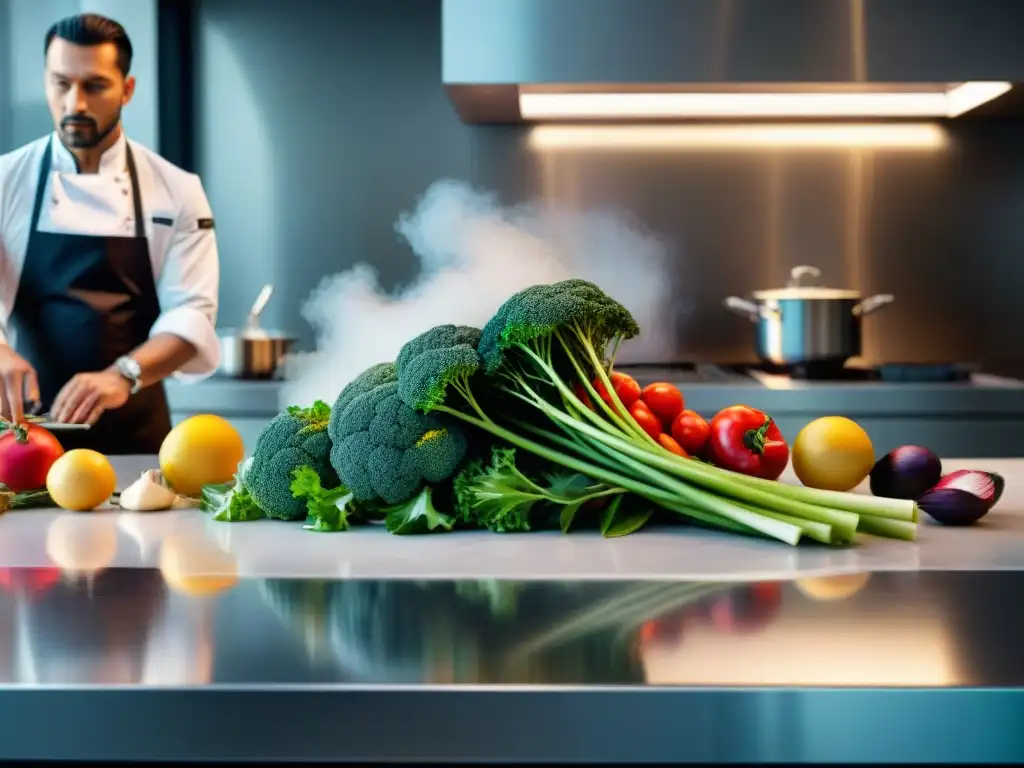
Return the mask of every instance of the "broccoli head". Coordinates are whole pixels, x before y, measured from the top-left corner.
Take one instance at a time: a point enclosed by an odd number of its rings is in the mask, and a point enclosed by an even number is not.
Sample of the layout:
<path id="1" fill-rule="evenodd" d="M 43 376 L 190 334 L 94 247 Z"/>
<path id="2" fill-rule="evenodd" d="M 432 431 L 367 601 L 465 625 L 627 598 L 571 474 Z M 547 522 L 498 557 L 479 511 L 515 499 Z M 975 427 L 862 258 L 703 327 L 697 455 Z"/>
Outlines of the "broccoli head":
<path id="1" fill-rule="evenodd" d="M 307 515 L 306 500 L 294 496 L 291 489 L 294 470 L 307 465 L 317 472 L 323 485 L 330 488 L 339 484 L 339 478 L 330 463 L 331 441 L 327 430 L 332 408 L 323 402 L 318 401 L 310 408 L 291 407 L 274 418 L 259 434 L 246 480 L 246 488 L 267 517 L 289 520 L 305 519 Z"/>
<path id="2" fill-rule="evenodd" d="M 439 325 L 425 332 L 405 344 L 400 352 L 396 362 L 400 397 L 406 405 L 419 411 L 428 412 L 445 402 L 450 384 L 458 386 L 466 382 L 480 367 L 480 359 L 476 349 L 481 337 L 481 330 L 469 326 Z"/>
<path id="3" fill-rule="evenodd" d="M 484 327 L 478 349 L 487 373 L 493 374 L 505 364 L 507 351 L 523 346 L 535 348 L 556 334 L 563 333 L 562 344 L 586 345 L 601 353 L 611 339 L 629 339 L 639 334 L 639 327 L 629 311 L 592 283 L 581 279 L 569 279 L 557 283 L 532 286 L 510 297 Z"/>
<path id="4" fill-rule="evenodd" d="M 340 394 L 332 413 L 328 429 L 332 444 L 330 462 L 356 501 L 382 500 L 385 504 L 397 504 L 413 499 L 424 485 L 443 482 L 455 472 L 466 453 L 466 439 L 461 430 L 431 414 L 420 413 L 407 405 L 400 398 L 396 370 L 394 364 L 384 364 L 367 370 L 347 386 Z"/>

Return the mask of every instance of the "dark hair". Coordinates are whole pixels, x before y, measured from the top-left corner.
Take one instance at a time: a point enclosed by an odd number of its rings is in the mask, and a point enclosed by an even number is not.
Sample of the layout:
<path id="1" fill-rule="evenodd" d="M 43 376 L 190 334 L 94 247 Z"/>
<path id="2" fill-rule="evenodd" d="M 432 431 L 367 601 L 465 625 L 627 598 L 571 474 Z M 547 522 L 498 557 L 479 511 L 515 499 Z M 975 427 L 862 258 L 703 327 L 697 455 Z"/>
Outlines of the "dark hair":
<path id="1" fill-rule="evenodd" d="M 132 63 L 133 49 L 129 38 L 123 26 L 116 21 L 95 13 L 86 13 L 65 18 L 55 23 L 48 31 L 45 40 L 44 54 L 48 50 L 55 37 L 80 45 L 95 46 L 110 43 L 114 44 L 118 51 L 118 67 L 124 76 L 128 75 Z"/>

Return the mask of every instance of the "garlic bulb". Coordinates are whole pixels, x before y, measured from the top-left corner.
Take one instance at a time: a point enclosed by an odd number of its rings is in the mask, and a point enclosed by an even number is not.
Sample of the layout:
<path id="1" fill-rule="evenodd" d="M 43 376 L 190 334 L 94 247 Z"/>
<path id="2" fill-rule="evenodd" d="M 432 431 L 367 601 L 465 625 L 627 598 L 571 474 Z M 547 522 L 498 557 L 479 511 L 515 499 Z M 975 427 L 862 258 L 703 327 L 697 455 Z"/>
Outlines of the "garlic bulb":
<path id="1" fill-rule="evenodd" d="M 133 511 L 154 511 L 171 509 L 179 497 L 164 484 L 159 470 L 151 469 L 143 472 L 139 479 L 123 490 L 120 496 L 119 504 L 122 509 Z"/>

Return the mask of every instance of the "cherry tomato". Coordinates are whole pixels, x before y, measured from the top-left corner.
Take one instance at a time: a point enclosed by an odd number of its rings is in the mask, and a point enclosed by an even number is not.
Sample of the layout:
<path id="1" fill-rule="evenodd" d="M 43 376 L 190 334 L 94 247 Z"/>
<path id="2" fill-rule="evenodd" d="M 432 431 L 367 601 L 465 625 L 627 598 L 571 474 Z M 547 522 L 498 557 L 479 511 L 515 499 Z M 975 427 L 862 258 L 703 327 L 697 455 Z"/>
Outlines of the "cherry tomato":
<path id="1" fill-rule="evenodd" d="M 593 403 L 585 387 L 579 383 L 574 383 L 573 390 L 577 398 L 581 400 L 585 406 L 591 410 L 595 410 Z"/>
<path id="2" fill-rule="evenodd" d="M 774 480 L 780 476 L 788 463 L 789 449 L 783 437 L 772 419 L 762 411 L 743 405 L 734 405 L 721 410 L 709 423 L 708 457 L 716 466 L 749 475 Z"/>
<path id="3" fill-rule="evenodd" d="M 703 450 L 708 440 L 710 430 L 707 421 L 693 410 L 683 410 L 671 424 L 671 433 L 673 437 L 684 450 L 690 454 L 697 455 Z"/>
<path id="4" fill-rule="evenodd" d="M 690 456 L 671 435 L 663 433 L 656 438 L 661 446 L 670 452 L 681 457 L 687 458 Z"/>
<path id="5" fill-rule="evenodd" d="M 684 397 L 678 388 L 671 384 L 663 382 L 655 382 L 642 389 L 641 398 L 655 416 L 667 427 L 671 425 L 673 421 L 684 409 Z"/>
<path id="6" fill-rule="evenodd" d="M 629 411 L 630 414 L 640 427 L 649 435 L 657 441 L 662 433 L 661 423 L 644 402 L 641 400 L 633 404 Z"/>
<path id="7" fill-rule="evenodd" d="M 641 389 L 638 383 L 631 376 L 614 370 L 609 377 L 616 395 L 628 410 L 641 397 Z M 604 401 L 610 405 L 614 406 L 614 402 L 600 379 L 596 379 L 593 383 L 595 389 Z"/>

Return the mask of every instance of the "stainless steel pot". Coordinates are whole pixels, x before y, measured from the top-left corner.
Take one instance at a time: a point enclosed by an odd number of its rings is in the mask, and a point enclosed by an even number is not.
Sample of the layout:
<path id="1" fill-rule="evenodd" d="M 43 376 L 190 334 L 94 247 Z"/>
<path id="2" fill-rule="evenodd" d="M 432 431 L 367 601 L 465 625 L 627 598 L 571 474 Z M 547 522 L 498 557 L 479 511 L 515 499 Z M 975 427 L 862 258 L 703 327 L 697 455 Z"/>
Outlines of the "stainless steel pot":
<path id="1" fill-rule="evenodd" d="M 262 329 L 259 324 L 259 317 L 273 293 L 273 285 L 264 286 L 250 311 L 246 327 L 240 330 L 229 330 L 220 335 L 221 356 L 220 371 L 230 377 L 246 379 L 269 379 L 278 378 L 284 370 L 284 361 L 295 341 L 293 337 L 280 332 Z"/>
<path id="2" fill-rule="evenodd" d="M 756 323 L 756 352 L 763 361 L 782 366 L 806 364 L 840 364 L 861 354 L 861 318 L 893 302 L 894 295 L 880 294 L 863 299 L 858 291 L 800 284 L 808 278 L 815 280 L 820 277 L 820 270 L 809 266 L 800 266 L 793 269 L 786 288 L 752 292 L 750 300 L 734 297 L 725 298 L 724 305 L 730 310 Z"/>
<path id="3" fill-rule="evenodd" d="M 247 330 L 228 332 L 220 336 L 221 354 L 220 371 L 227 376 L 244 379 L 277 379 L 283 371 L 285 359 L 295 341 L 293 337 L 278 332 L 261 330 L 254 332 Z"/>

